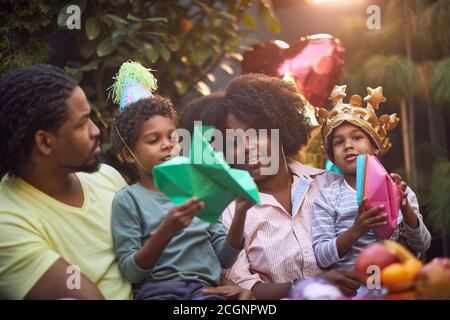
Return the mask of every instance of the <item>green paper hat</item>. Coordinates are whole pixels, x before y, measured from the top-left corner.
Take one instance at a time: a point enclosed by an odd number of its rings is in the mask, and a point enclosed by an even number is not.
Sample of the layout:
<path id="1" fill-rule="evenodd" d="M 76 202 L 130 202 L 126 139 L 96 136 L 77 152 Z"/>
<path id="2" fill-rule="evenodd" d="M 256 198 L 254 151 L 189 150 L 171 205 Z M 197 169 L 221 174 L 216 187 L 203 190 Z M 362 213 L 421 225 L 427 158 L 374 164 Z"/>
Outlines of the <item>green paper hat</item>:
<path id="1" fill-rule="evenodd" d="M 193 196 L 195 196 L 205 203 L 205 207 L 197 216 L 206 221 L 212 223 L 216 223 L 219 217 L 228 204 L 238 196 L 242 196 L 260 205 L 259 191 L 254 181 L 248 172 L 243 170 L 233 169 L 227 164 L 222 152 L 215 152 L 209 142 L 214 127 L 208 126 L 202 126 L 203 132 L 197 125 L 194 130 L 191 146 L 190 158 L 179 156 L 171 159 L 153 168 L 153 175 L 155 186 L 168 197 L 171 201 L 177 205 L 181 204 Z"/>
<path id="2" fill-rule="evenodd" d="M 122 110 L 128 105 L 141 99 L 151 97 L 153 96 L 153 91 L 157 89 L 157 81 L 151 72 L 152 70 L 144 67 L 139 63 L 131 61 L 124 62 L 114 78 L 115 82 L 111 87 L 112 98 L 114 102 L 119 104 L 119 109 Z"/>

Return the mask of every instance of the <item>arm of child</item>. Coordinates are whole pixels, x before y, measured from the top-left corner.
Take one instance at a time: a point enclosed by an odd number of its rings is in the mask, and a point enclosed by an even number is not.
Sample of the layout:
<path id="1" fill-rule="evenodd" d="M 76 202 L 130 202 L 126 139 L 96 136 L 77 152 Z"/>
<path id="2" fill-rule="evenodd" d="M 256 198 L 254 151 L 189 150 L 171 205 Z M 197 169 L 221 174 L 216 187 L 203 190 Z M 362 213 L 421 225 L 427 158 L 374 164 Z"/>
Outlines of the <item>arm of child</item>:
<path id="1" fill-rule="evenodd" d="M 336 241 L 335 218 L 336 213 L 328 198 L 324 192 L 320 192 L 314 203 L 314 217 L 312 225 L 312 229 L 313 247 L 318 265 L 322 268 L 328 268 L 337 262 L 340 258 L 338 252 Z"/>
<path id="2" fill-rule="evenodd" d="M 117 194 L 113 201 L 112 214 L 112 230 L 116 254 L 119 261 L 119 266 L 124 277 L 132 283 L 138 283 L 142 281 L 149 275 L 173 236 L 175 234 L 190 224 L 193 218 L 203 207 L 203 203 L 193 197 L 181 205 L 173 207 L 167 214 L 164 220 L 152 236 L 142 245 L 141 241 L 142 237 L 141 225 L 137 213 L 137 208 L 133 207 L 134 202 L 129 199 L 130 195 L 126 194 Z"/>
<path id="3" fill-rule="evenodd" d="M 431 241 L 431 234 L 423 222 L 423 218 L 420 212 L 416 195 L 407 185 L 398 174 L 392 173 L 391 176 L 396 184 L 401 194 L 402 201 L 401 206 L 401 211 L 405 228 L 405 236 L 408 244 L 415 252 L 424 253 L 429 248 Z"/>
<path id="4" fill-rule="evenodd" d="M 374 208 L 368 209 L 367 204 L 367 200 L 365 197 L 358 207 L 358 212 L 353 225 L 347 230 L 337 238 L 336 243 L 339 257 L 343 257 L 352 247 L 356 241 L 364 235 L 371 229 L 386 224 L 387 214 L 380 214 L 381 211 L 385 209 L 383 205 Z"/>
<path id="5" fill-rule="evenodd" d="M 204 206 L 203 202 L 200 202 L 196 197 L 192 197 L 184 203 L 178 206 L 173 207 L 167 214 L 165 218 L 154 234 L 152 236 L 136 254 L 134 258 L 139 267 L 149 270 L 153 268 L 174 235 L 183 229 L 190 225 L 195 215 L 202 210 Z"/>
<path id="6" fill-rule="evenodd" d="M 317 261 L 319 266 L 323 268 L 327 268 L 339 261 L 345 259 L 350 250 L 357 240 L 367 233 L 372 228 L 386 223 L 386 215 L 379 214 L 384 208 L 381 206 L 369 209 L 366 206 L 367 199 L 363 199 L 358 208 L 358 213 L 352 226 L 336 238 L 336 230 L 335 226 L 336 212 L 326 196 L 322 191 L 314 202 L 314 212 L 315 218 L 313 222 L 312 232 L 313 238 L 313 246 Z"/>

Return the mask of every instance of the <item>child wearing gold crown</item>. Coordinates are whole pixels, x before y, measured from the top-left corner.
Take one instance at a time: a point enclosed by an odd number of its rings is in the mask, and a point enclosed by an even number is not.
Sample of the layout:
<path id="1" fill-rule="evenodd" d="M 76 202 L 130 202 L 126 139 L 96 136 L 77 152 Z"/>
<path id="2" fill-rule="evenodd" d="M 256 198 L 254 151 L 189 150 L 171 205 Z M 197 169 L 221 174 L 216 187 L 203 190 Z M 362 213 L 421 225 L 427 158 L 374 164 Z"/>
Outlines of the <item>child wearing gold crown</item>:
<path id="1" fill-rule="evenodd" d="M 343 173 L 343 177 L 322 190 L 315 202 L 314 207 L 315 218 L 312 225 L 313 246 L 318 264 L 321 268 L 354 267 L 356 256 L 366 246 L 377 241 L 373 228 L 384 225 L 387 217 L 383 206 L 368 208 L 365 198 L 358 207 L 356 191 L 356 178 L 357 156 L 361 154 L 370 154 L 380 157 L 392 146 L 386 132 L 395 128 L 399 120 L 395 113 L 390 116 L 385 114 L 378 118 L 375 113 L 380 103 L 386 101 L 381 86 L 375 89 L 367 88 L 369 94 L 363 99 L 368 103 L 366 108 L 361 107 L 362 99 L 359 95 L 352 96 L 348 105 L 341 100 L 346 96 L 345 91 L 346 85 L 334 87 L 331 96 L 335 108 L 328 112 L 324 109 L 318 110 L 317 118 L 322 127 L 322 134 L 325 148 L 328 157 Z M 431 236 L 423 221 L 419 208 L 416 196 L 398 174 L 390 174 L 401 193 L 401 214 L 398 215 L 397 228 L 391 236 L 392 240 L 398 240 L 400 233 L 400 229 L 404 230 L 404 236 L 409 246 L 416 252 L 423 253 L 429 248 Z"/>

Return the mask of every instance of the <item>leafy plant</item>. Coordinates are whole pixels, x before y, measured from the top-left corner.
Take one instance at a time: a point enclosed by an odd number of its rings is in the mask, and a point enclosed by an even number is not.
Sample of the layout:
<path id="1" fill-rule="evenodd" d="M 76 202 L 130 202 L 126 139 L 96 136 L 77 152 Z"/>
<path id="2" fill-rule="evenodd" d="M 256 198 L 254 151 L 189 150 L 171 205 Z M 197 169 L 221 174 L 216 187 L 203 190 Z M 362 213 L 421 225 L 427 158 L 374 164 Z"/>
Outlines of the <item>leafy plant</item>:
<path id="1" fill-rule="evenodd" d="M 0 75 L 13 68 L 40 62 L 49 62 L 63 67 L 67 73 L 79 81 L 90 101 L 102 135 L 102 153 L 106 161 L 118 165 L 116 155 L 111 149 L 110 137 L 113 114 L 117 107 L 108 99 L 107 89 L 112 83 L 112 78 L 122 63 L 130 59 L 153 69 L 158 82 L 158 94 L 171 98 L 178 110 L 184 96 L 193 91 L 198 95 L 210 93 L 210 85 L 215 81 L 214 72 L 218 67 L 229 73 L 233 73 L 233 64 L 242 60 L 241 52 L 251 41 L 250 32 L 258 27 L 255 19 L 248 11 L 255 5 L 267 29 L 272 32 L 280 32 L 280 25 L 274 14 L 270 0 L 185 0 L 146 1 L 128 0 L 98 0 L 44 1 L 40 0 L 20 1 L 6 0 L 0 17 L 1 23 L 0 33 L 4 36 L 0 42 L 1 55 Z M 77 5 L 81 12 L 81 30 L 69 30 L 65 24 L 72 13 L 67 11 L 68 5 Z"/>

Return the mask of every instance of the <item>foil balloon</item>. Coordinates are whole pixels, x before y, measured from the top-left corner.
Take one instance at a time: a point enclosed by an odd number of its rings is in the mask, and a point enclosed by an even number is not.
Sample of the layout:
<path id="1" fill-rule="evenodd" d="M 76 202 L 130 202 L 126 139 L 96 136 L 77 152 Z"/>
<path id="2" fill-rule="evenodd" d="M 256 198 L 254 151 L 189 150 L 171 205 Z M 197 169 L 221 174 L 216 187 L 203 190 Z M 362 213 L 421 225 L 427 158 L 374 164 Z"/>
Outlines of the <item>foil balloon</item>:
<path id="1" fill-rule="evenodd" d="M 278 40 L 274 40 L 257 44 L 244 54 L 242 69 L 243 73 L 263 73 L 271 76 L 284 77 L 289 76 L 293 77 L 298 88 L 311 105 L 318 107 L 326 107 L 328 98 L 334 86 L 339 79 L 344 61 L 344 57 L 345 49 L 339 40 L 329 35 L 321 34 L 303 37 L 298 41 L 291 44 Z"/>

